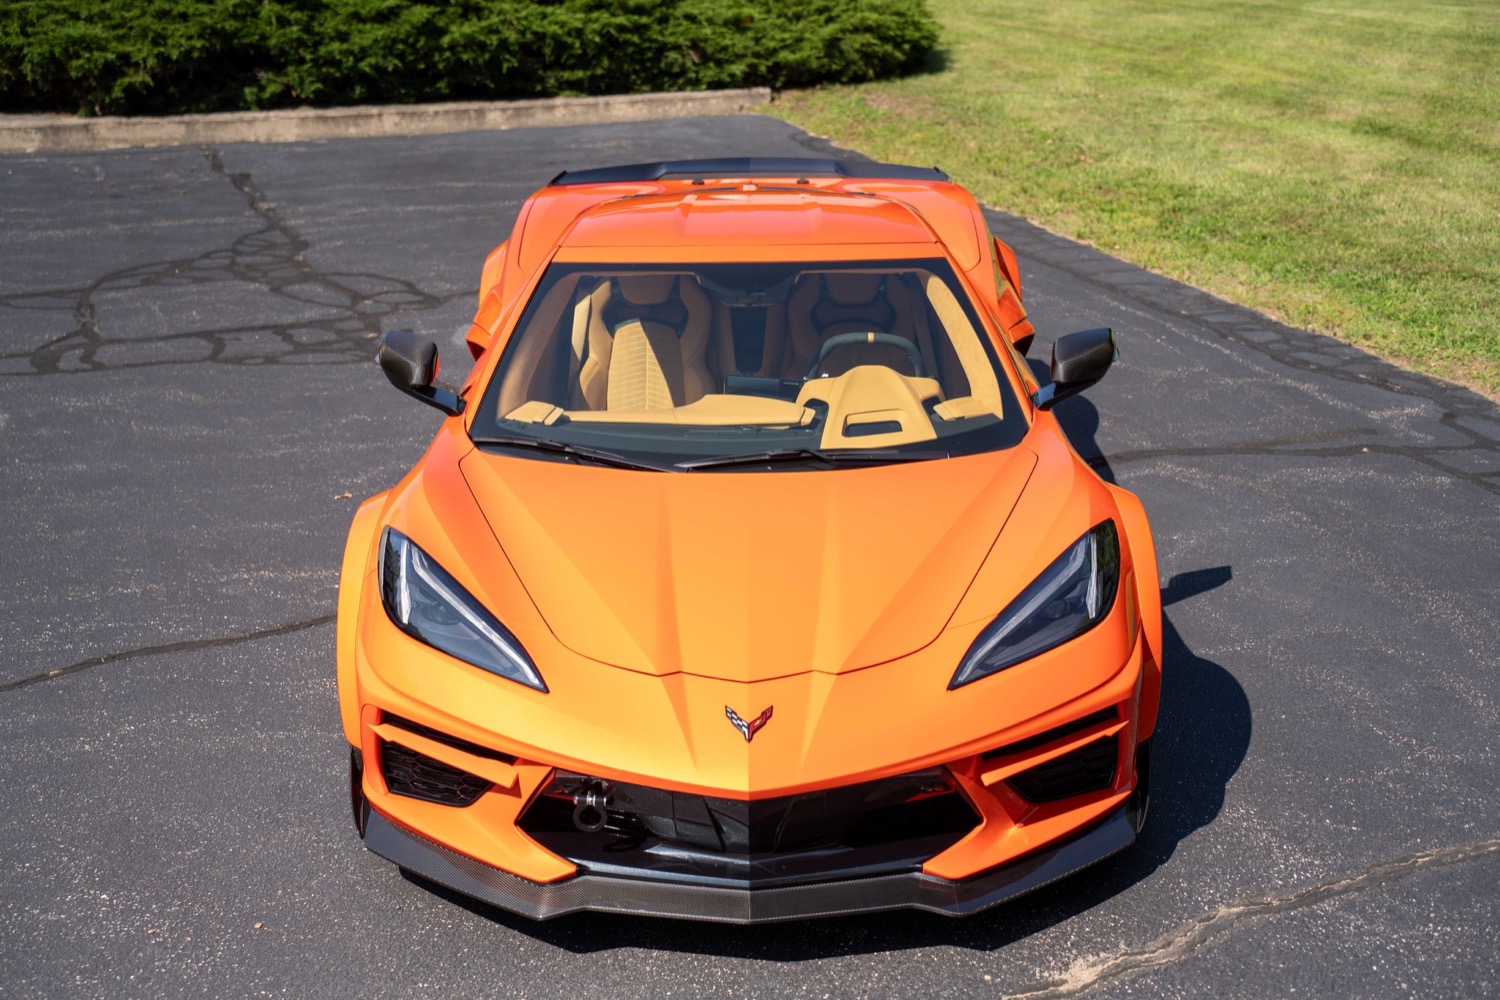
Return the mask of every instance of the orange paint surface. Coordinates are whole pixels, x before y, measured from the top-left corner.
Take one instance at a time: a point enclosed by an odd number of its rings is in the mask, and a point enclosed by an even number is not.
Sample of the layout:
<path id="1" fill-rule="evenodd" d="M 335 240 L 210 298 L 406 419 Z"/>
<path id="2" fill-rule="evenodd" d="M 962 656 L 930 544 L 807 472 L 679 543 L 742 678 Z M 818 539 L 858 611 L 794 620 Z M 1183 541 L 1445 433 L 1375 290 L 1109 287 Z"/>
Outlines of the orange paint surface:
<path id="1" fill-rule="evenodd" d="M 1071 449 L 1052 415 L 1023 404 L 1029 428 L 1017 447 L 959 458 L 827 471 L 681 475 L 572 464 L 477 450 L 467 435 L 473 411 L 445 420 L 425 456 L 402 481 L 356 512 L 342 568 L 337 636 L 338 689 L 345 737 L 364 752 L 364 793 L 374 810 L 454 850 L 539 883 L 569 877 L 574 867 L 524 835 L 515 822 L 555 769 L 680 791 L 743 799 L 769 798 L 945 766 L 982 821 L 923 870 L 958 880 L 1026 855 L 1114 811 L 1135 787 L 1134 743 L 1152 734 L 1161 684 L 1161 610 L 1155 551 L 1137 498 L 1100 480 Z M 547 187 L 529 199 L 511 236 L 484 264 L 481 302 L 467 341 L 478 359 L 464 390 L 472 403 L 491 376 L 523 305 L 549 261 L 665 261 L 838 260 L 947 255 L 976 301 L 1006 380 L 1025 401 L 1028 381 L 1002 339 L 1029 335 L 1013 253 L 989 235 L 972 195 L 948 182 L 813 179 L 796 191 L 768 178 Z M 1113 518 L 1120 542 L 1120 595 L 1103 621 L 1076 639 L 953 691 L 947 685 L 976 636 L 1085 530 Z M 380 601 L 379 540 L 386 526 L 408 536 L 516 637 L 547 684 L 544 693 L 456 660 L 395 626 Z M 380 776 L 378 726 L 386 712 L 513 759 L 514 783 L 495 785 L 463 809 L 392 794 Z M 1110 788 L 1043 806 L 1026 802 L 1000 778 L 1058 754 L 1054 744 L 998 765 L 979 756 L 1104 710 L 1117 712 L 1121 756 Z M 725 719 L 726 706 L 748 720 L 774 704 L 774 715 L 749 742 Z"/>

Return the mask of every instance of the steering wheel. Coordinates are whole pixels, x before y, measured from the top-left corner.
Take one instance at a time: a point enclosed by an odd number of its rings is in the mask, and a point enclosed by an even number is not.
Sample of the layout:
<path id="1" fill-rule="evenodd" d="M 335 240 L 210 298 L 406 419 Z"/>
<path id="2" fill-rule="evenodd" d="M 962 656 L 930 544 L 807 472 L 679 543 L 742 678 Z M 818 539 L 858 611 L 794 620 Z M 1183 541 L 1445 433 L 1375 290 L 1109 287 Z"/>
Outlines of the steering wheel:
<path id="1" fill-rule="evenodd" d="M 829 355 L 840 348 L 862 344 L 869 344 L 893 347 L 903 350 L 912 364 L 915 377 L 927 377 L 918 347 L 911 341 L 903 337 L 883 332 L 871 332 L 853 331 L 832 336 L 823 342 L 805 378 L 807 380 L 817 378 L 820 368 Z"/>

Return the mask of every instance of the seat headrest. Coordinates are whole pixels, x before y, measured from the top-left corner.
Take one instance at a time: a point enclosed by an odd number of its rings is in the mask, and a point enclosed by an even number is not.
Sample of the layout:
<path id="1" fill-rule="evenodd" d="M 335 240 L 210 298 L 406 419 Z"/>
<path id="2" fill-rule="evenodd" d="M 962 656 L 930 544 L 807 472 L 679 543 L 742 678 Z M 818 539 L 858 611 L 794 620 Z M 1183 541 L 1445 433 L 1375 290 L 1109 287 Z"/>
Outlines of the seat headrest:
<path id="1" fill-rule="evenodd" d="M 878 292 L 881 278 L 880 274 L 862 273 L 825 274 L 825 284 L 829 297 L 838 303 L 848 305 L 864 304 L 873 300 Z"/>
<path id="2" fill-rule="evenodd" d="M 620 292 L 626 301 L 635 305 L 654 305 L 664 303 L 672 293 L 673 286 L 677 276 L 673 274 L 654 274 L 650 275 L 623 276 L 616 279 Z"/>

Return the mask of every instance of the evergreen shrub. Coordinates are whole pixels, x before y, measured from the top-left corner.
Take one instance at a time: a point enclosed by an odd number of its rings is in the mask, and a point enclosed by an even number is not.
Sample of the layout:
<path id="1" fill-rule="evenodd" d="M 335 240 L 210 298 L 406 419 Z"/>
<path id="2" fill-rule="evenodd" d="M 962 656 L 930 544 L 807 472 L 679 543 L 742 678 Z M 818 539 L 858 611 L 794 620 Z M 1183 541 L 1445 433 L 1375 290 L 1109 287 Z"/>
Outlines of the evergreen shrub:
<path id="1" fill-rule="evenodd" d="M 915 70 L 937 41 L 937 26 L 921 0 L 5 0 L 0 3 L 0 110 L 109 114 L 159 114 L 199 111 L 710 89 L 762 85 L 778 88 L 875 79 Z"/>

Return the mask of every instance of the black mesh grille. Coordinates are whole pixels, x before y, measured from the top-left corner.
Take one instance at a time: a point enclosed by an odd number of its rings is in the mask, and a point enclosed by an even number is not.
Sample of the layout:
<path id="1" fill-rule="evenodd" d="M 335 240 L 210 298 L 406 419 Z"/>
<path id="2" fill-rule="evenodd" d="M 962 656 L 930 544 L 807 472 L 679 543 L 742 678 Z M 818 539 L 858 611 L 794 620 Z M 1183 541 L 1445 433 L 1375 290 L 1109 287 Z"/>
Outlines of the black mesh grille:
<path id="1" fill-rule="evenodd" d="M 1035 803 L 1047 803 L 1108 788 L 1114 781 L 1118 753 L 1116 737 L 1103 737 L 1060 757 L 1022 772 L 1009 779 L 1007 783 L 1024 798 Z"/>
<path id="2" fill-rule="evenodd" d="M 462 807 L 473 804 L 490 786 L 491 782 L 431 758 L 391 741 L 381 741 L 381 759 L 382 775 L 391 793 L 445 805 Z"/>
<path id="3" fill-rule="evenodd" d="M 942 768 L 799 795 L 750 801 L 697 795 L 559 773 L 521 818 L 520 827 L 544 845 L 588 870 L 706 878 L 757 884 L 793 882 L 812 874 L 827 878 L 841 871 L 906 870 L 952 845 L 979 820 Z"/>

